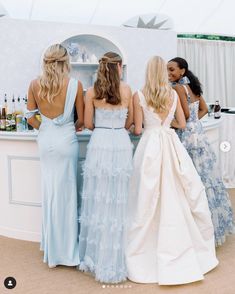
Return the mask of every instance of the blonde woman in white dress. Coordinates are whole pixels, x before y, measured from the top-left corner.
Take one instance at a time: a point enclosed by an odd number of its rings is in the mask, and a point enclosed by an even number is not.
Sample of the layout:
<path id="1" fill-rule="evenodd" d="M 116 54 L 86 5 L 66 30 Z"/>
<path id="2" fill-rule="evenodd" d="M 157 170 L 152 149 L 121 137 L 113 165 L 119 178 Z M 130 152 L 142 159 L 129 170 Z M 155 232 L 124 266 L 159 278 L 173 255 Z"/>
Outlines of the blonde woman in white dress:
<path id="1" fill-rule="evenodd" d="M 203 275 L 214 268 L 218 263 L 215 253 L 214 234 L 212 222 L 204 187 L 186 150 L 180 141 L 172 126 L 176 128 L 184 128 L 186 124 L 182 108 L 176 93 L 169 85 L 166 65 L 162 58 L 155 56 L 148 63 L 146 73 L 146 80 L 144 88 L 134 94 L 134 112 L 135 134 L 142 134 L 142 122 L 144 126 L 144 131 L 134 156 L 134 169 L 131 181 L 129 200 L 129 226 L 127 232 L 126 260 L 129 279 L 135 282 L 144 283 L 157 283 L 161 285 L 168 285 L 189 283 L 203 279 Z"/>

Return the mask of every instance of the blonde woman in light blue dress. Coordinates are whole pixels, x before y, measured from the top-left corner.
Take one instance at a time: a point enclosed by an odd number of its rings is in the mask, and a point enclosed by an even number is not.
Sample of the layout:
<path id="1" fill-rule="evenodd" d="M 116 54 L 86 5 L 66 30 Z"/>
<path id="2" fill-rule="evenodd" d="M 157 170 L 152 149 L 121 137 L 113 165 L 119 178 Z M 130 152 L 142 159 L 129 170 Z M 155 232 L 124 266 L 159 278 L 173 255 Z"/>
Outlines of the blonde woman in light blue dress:
<path id="1" fill-rule="evenodd" d="M 51 268 L 58 265 L 75 266 L 79 265 L 78 240 L 77 193 L 78 189 L 77 185 L 78 179 L 78 163 L 79 147 L 74 122 L 74 108 L 75 106 L 78 114 L 77 129 L 83 125 L 83 92 L 81 83 L 74 79 L 69 79 L 68 75 L 69 71 L 69 59 L 67 51 L 62 45 L 56 44 L 48 48 L 43 59 L 43 74 L 37 79 L 32 81 L 29 88 L 28 97 L 28 121 L 34 128 L 39 130 L 37 142 L 38 142 L 41 168 L 42 188 L 42 231 L 41 248 L 44 252 L 44 261 Z M 42 119 L 41 124 L 35 117 L 35 113 L 38 109 Z"/>
<path id="2" fill-rule="evenodd" d="M 81 262 L 79 270 L 91 272 L 97 281 L 108 283 L 116 283 L 124 281 L 127 275 L 124 253 L 124 233 L 126 225 L 127 209 L 126 211 L 129 185 L 129 180 L 132 168 L 132 145 L 127 130 L 132 123 L 132 110 L 131 91 L 128 85 L 120 81 L 120 77 L 122 72 L 122 61 L 120 56 L 112 52 L 108 52 L 100 60 L 97 80 L 94 86 L 87 91 L 85 102 L 85 127 L 93 130 L 87 149 L 87 153 L 83 171 L 84 175 L 82 195 L 82 202 L 80 222 L 79 250 Z"/>

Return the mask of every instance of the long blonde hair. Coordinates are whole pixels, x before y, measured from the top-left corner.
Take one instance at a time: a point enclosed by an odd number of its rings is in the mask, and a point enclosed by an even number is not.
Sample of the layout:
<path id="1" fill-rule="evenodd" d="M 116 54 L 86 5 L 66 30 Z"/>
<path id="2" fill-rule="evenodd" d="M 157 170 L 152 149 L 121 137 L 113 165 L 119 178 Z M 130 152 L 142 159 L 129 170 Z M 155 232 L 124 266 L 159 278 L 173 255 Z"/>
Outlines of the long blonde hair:
<path id="1" fill-rule="evenodd" d="M 94 85 L 95 95 L 96 95 L 95 99 L 105 99 L 107 103 L 114 105 L 117 105 L 121 103 L 120 86 L 120 78 L 118 68 L 118 63 L 121 67 L 122 63 L 122 59 L 117 53 L 111 52 L 107 52 L 99 61 L 99 66 L 97 75 L 97 79 Z"/>
<path id="2" fill-rule="evenodd" d="M 166 64 L 162 58 L 158 56 L 153 56 L 149 61 L 147 65 L 145 81 L 145 85 L 143 89 L 143 93 L 146 99 L 147 105 L 153 107 L 156 112 L 163 112 L 167 110 L 167 107 L 172 90 L 170 84 L 169 86 L 167 68 Z"/>
<path id="3" fill-rule="evenodd" d="M 64 77 L 68 75 L 70 69 L 69 58 L 66 48 L 59 44 L 54 44 L 47 49 L 44 55 L 43 60 L 43 72 L 39 79 L 39 94 L 38 94 L 41 99 L 47 99 L 48 103 L 52 103 L 55 97 L 61 92 L 63 84 Z"/>

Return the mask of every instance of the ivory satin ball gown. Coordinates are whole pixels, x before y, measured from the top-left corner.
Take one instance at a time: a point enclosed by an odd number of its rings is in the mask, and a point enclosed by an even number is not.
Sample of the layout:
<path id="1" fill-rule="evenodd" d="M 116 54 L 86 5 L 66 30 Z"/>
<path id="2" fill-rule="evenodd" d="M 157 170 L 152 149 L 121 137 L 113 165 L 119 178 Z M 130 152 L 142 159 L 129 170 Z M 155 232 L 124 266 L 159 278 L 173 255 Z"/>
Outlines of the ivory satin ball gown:
<path id="1" fill-rule="evenodd" d="M 129 223 L 126 235 L 126 257 L 128 276 L 131 281 L 142 283 L 156 283 L 163 285 L 183 284 L 204 279 L 203 275 L 218 265 L 215 253 L 214 232 L 208 203 L 204 187 L 190 157 L 174 130 L 169 127 L 174 116 L 178 97 L 175 91 L 172 92 L 174 101 L 168 115 L 164 121 L 148 106 L 142 92 L 138 91 L 139 99 L 144 115 L 144 131 L 134 156 L 133 166 L 134 170 L 130 182 L 130 191 L 128 205 Z"/>

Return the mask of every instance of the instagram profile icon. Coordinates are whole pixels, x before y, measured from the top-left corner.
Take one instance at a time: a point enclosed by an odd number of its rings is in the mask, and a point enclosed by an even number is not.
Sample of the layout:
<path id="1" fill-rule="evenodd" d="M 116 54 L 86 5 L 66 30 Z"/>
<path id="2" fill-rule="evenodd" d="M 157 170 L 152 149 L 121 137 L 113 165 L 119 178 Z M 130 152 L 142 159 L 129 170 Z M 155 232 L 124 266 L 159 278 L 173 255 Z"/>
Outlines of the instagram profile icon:
<path id="1" fill-rule="evenodd" d="M 7 289 L 11 289 L 15 288 L 16 284 L 16 279 L 13 277 L 7 277 L 4 281 L 4 285 Z"/>

